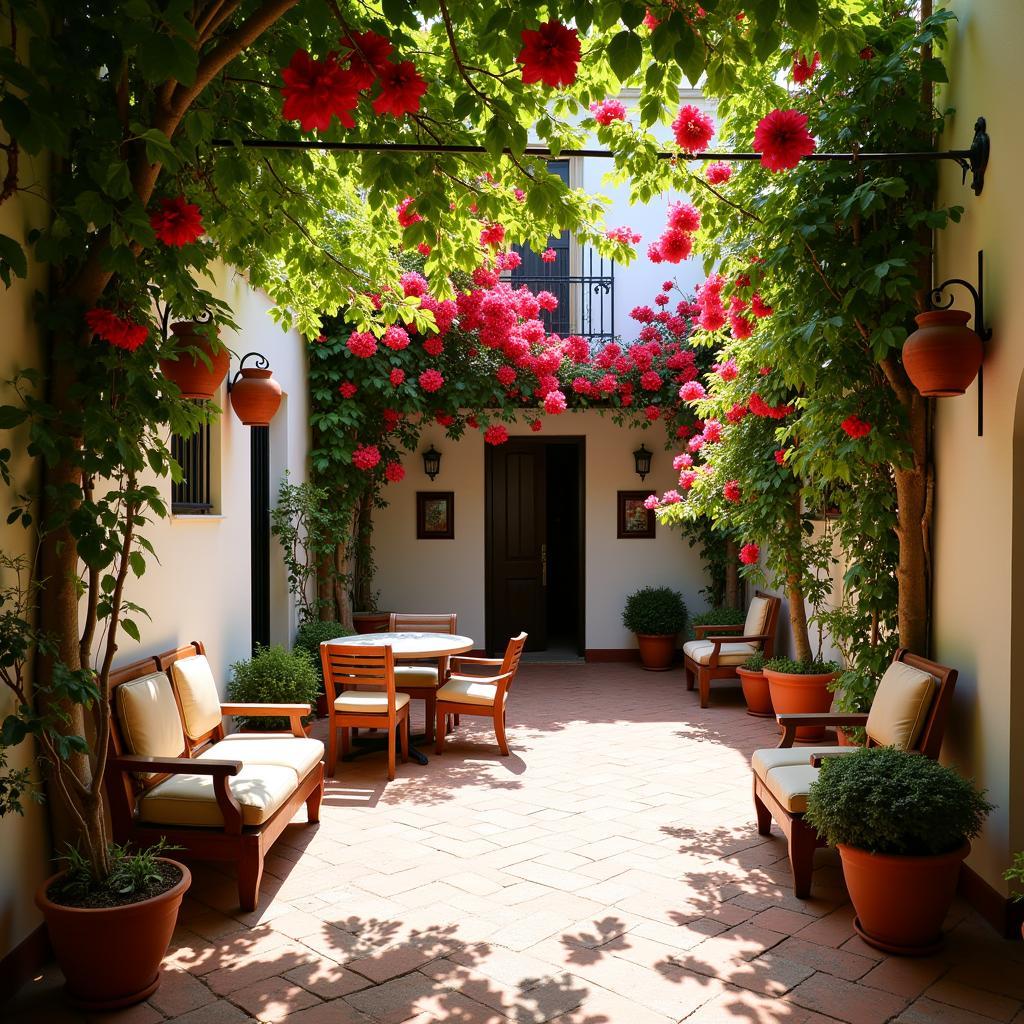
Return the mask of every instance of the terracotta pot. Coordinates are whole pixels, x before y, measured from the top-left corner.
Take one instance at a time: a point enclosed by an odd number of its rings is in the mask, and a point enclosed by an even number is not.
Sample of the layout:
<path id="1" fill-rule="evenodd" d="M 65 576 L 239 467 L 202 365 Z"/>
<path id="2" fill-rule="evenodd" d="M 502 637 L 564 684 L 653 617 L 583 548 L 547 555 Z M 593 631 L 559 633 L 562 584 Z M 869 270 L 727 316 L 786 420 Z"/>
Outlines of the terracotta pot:
<path id="1" fill-rule="evenodd" d="M 787 714 L 810 713 L 824 714 L 830 711 L 833 695 L 827 686 L 835 677 L 836 673 L 809 675 L 786 673 L 766 669 L 764 673 L 768 681 L 772 705 L 776 714 Z M 824 727 L 802 726 L 796 729 L 796 740 L 817 741 L 825 735 Z"/>
<path id="2" fill-rule="evenodd" d="M 676 634 L 664 635 L 652 635 L 636 634 L 642 667 L 649 671 L 665 671 L 670 669 L 675 654 Z"/>
<path id="3" fill-rule="evenodd" d="M 229 368 L 230 354 L 223 345 L 215 353 L 209 337 L 200 331 L 200 325 L 193 322 L 178 322 L 171 325 L 171 329 L 177 341 L 177 359 L 163 358 L 158 361 L 162 374 L 177 385 L 183 398 L 209 400 L 214 397 Z M 209 360 L 209 365 L 194 352 L 183 351 L 184 348 L 194 348 L 204 353 Z"/>
<path id="4" fill-rule="evenodd" d="M 230 394 L 231 405 L 236 414 L 244 425 L 255 426 L 268 426 L 280 406 L 282 398 L 282 389 L 279 383 L 273 379 L 270 369 L 245 367 L 240 370 L 240 379 L 232 384 Z"/>
<path id="5" fill-rule="evenodd" d="M 168 858 L 160 858 L 161 862 L 174 865 L 183 872 L 180 881 L 168 891 L 146 900 L 113 908 L 73 908 L 54 903 L 46 895 L 49 889 L 65 872 L 54 875 L 37 890 L 35 901 L 44 917 L 57 961 L 66 979 L 66 993 L 75 1004 L 91 1009 L 114 1009 L 139 1003 L 151 995 L 160 983 L 159 969 L 174 930 L 181 901 L 191 882 L 190 872 L 184 865 Z"/>
<path id="6" fill-rule="evenodd" d="M 858 747 L 862 745 L 852 739 L 850 731 L 842 727 L 838 727 L 836 730 L 837 745 L 848 747 Z"/>
<path id="7" fill-rule="evenodd" d="M 390 613 L 364 612 L 353 613 L 353 624 L 357 634 L 367 634 L 387 631 L 390 619 Z"/>
<path id="8" fill-rule="evenodd" d="M 775 713 L 771 699 L 770 691 L 767 679 L 763 672 L 759 670 L 752 670 L 739 667 L 736 671 L 740 679 L 743 693 L 747 706 L 747 713 L 756 717 L 774 717 Z"/>
<path id="9" fill-rule="evenodd" d="M 963 310 L 950 309 L 929 311 L 915 316 L 918 327 L 905 342 L 902 353 L 903 364 L 910 379 L 921 395 L 929 397 L 946 397 L 962 395 L 977 375 L 983 359 L 983 344 L 979 334 L 966 326 L 971 314 Z"/>
<path id="10" fill-rule="evenodd" d="M 942 924 L 954 898 L 962 862 L 971 850 L 966 841 L 958 850 L 936 856 L 902 856 L 875 854 L 840 844 L 839 849 L 848 891 L 856 913 L 855 928 L 866 943 L 887 952 L 906 955 L 928 955 L 941 946 Z"/>

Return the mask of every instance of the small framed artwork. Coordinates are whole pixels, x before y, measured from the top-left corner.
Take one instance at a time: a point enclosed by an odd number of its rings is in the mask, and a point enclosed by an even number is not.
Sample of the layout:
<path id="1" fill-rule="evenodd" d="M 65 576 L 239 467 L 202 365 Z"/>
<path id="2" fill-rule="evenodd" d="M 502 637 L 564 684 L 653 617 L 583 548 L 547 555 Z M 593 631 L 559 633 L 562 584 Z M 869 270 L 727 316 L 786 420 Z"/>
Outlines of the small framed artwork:
<path id="1" fill-rule="evenodd" d="M 416 492 L 416 539 L 454 539 L 454 492 Z"/>
<path id="2" fill-rule="evenodd" d="M 644 501 L 649 497 L 650 491 L 617 491 L 617 539 L 651 539 L 655 538 L 656 522 L 654 511 L 645 507 Z"/>

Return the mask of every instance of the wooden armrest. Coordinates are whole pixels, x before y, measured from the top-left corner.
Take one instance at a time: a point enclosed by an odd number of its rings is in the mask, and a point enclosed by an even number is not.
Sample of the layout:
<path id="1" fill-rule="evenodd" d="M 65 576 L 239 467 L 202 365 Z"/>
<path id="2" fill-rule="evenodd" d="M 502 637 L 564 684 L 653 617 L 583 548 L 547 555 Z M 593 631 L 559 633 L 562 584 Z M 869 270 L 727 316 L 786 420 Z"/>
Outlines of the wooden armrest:
<path id="1" fill-rule="evenodd" d="M 281 703 L 277 704 L 257 703 L 221 703 L 221 714 L 248 717 L 288 717 L 290 721 L 291 734 L 297 737 L 304 737 L 305 733 L 302 722 L 302 718 L 310 715 L 312 711 L 310 704 L 296 703 Z"/>
<path id="2" fill-rule="evenodd" d="M 136 772 L 141 771 L 165 774 L 190 774 L 220 776 L 235 776 L 242 770 L 242 762 L 230 760 L 178 758 L 137 755 L 122 755 L 108 759 L 108 766 L 115 770 L 125 772 Z"/>
<path id="3" fill-rule="evenodd" d="M 499 658 L 487 658 L 464 656 L 452 656 L 449 660 L 449 664 L 460 663 L 476 664 L 485 665 L 501 665 L 504 661 Z"/>
<path id="4" fill-rule="evenodd" d="M 849 754 L 855 753 L 860 748 L 856 747 L 851 747 L 842 752 L 814 753 L 810 754 L 809 762 L 812 767 L 820 768 L 824 760 L 847 756 Z"/>
<path id="5" fill-rule="evenodd" d="M 795 741 L 797 728 L 801 726 L 842 727 L 863 727 L 866 723 L 868 718 L 867 714 L 815 713 L 795 713 L 776 715 L 778 723 L 783 727 L 783 735 L 778 745 L 780 748 L 791 747 Z"/>
<path id="6" fill-rule="evenodd" d="M 769 639 L 768 635 L 747 635 L 742 636 L 735 636 L 715 637 L 707 638 L 709 642 L 714 644 L 719 647 L 724 643 L 761 643 L 765 642 Z"/>
<path id="7" fill-rule="evenodd" d="M 461 679 L 475 683 L 485 683 L 499 685 L 513 676 L 514 672 L 507 672 L 492 676 L 458 675 L 454 674 L 449 677 L 449 681 L 453 679 Z"/>
<path id="8" fill-rule="evenodd" d="M 712 630 L 726 632 L 734 632 L 738 630 L 742 630 L 744 624 L 725 624 L 721 625 L 707 624 L 694 626 L 695 639 L 704 639 L 707 632 Z"/>

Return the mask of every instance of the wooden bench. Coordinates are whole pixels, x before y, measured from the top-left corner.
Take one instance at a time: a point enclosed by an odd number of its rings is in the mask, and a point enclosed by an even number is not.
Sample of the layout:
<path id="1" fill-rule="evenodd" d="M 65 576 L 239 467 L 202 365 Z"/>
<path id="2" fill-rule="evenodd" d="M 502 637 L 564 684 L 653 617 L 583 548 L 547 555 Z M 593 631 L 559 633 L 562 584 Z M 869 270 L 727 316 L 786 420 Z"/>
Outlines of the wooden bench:
<path id="1" fill-rule="evenodd" d="M 265 854 L 305 803 L 309 823 L 317 824 L 323 791 L 323 743 L 305 736 L 301 719 L 312 712 L 308 704 L 250 704 L 222 703 L 201 641 L 126 665 L 111 673 L 111 753 L 104 773 L 115 841 L 141 847 L 152 846 L 162 838 L 191 858 L 237 862 L 239 902 L 244 911 L 256 910 Z M 291 733 L 225 733 L 222 717 L 226 715 L 290 718 Z"/>

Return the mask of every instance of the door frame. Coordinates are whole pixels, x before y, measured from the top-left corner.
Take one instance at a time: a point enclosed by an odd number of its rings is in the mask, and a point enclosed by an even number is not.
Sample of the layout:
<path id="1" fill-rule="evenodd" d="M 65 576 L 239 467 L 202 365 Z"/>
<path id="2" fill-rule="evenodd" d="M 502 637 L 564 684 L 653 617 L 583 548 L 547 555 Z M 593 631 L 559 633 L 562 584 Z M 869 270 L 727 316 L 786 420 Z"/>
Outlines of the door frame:
<path id="1" fill-rule="evenodd" d="M 578 454 L 578 564 L 577 583 L 579 600 L 577 630 L 577 654 L 584 658 L 586 647 L 586 499 L 586 435 L 560 435 L 545 437 L 529 435 L 510 435 L 509 441 L 533 447 L 553 445 L 575 447 Z M 484 523 L 485 537 L 484 585 L 485 649 L 489 655 L 503 651 L 509 638 L 493 636 L 492 611 L 494 598 L 493 575 L 493 507 L 491 486 L 494 446 L 486 445 L 485 450 L 485 476 L 484 483 L 485 511 Z"/>

